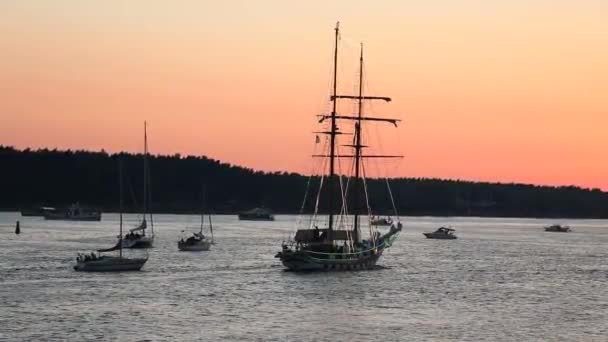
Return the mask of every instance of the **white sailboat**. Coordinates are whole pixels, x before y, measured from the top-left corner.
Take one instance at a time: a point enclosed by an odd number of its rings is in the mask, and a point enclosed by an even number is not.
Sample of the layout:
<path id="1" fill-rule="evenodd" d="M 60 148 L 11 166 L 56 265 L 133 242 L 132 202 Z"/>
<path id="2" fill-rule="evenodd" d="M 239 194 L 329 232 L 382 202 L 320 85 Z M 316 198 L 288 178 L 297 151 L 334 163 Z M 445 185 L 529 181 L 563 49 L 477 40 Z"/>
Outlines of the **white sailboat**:
<path id="1" fill-rule="evenodd" d="M 110 272 L 133 271 L 139 271 L 148 260 L 147 255 L 143 258 L 131 258 L 123 256 L 122 233 L 123 235 L 123 224 L 122 175 L 122 165 L 120 165 L 119 175 L 120 191 L 120 203 L 119 230 L 121 239 L 119 241 L 115 246 L 107 249 L 101 249 L 97 251 L 99 253 L 81 254 L 79 253 L 77 257 L 76 263 L 73 267 L 75 271 L 86 272 Z M 112 252 L 118 250 L 118 256 L 108 255 L 103 255 L 102 253 Z"/>
<path id="2" fill-rule="evenodd" d="M 150 191 L 150 183 L 148 154 L 147 133 L 147 123 L 144 121 L 144 147 L 143 198 L 143 217 L 141 222 L 137 227 L 130 229 L 128 234 L 126 234 L 122 240 L 123 248 L 150 248 L 153 246 L 154 238 L 154 223 L 152 214 L 149 209 Z M 147 216 L 150 220 L 150 232 L 147 234 L 148 226 Z"/>
<path id="3" fill-rule="evenodd" d="M 201 214 L 200 231 L 193 233 L 190 237 L 186 238 L 183 237 L 177 242 L 179 251 L 208 251 L 214 243 L 213 232 L 213 227 L 210 213 L 209 215 L 208 213 L 209 229 L 211 236 L 211 240 L 203 234 L 204 222 L 205 215 L 204 210 L 201 210 Z M 203 209 L 205 208 L 205 190 L 203 187 Z"/>
<path id="4" fill-rule="evenodd" d="M 371 122 L 396 124 L 401 120 L 386 118 L 379 118 L 363 115 L 363 104 L 368 101 L 391 101 L 389 97 L 365 96 L 363 90 L 363 47 L 359 61 L 359 90 L 357 95 L 338 95 L 337 90 L 337 77 L 339 26 L 336 24 L 335 33 L 334 66 L 333 74 L 332 113 L 320 115 L 320 123 L 329 120 L 329 127 L 318 133 L 328 135 L 323 154 L 315 155 L 315 157 L 327 158 L 328 163 L 324 163 L 328 168 L 319 178 L 319 189 L 314 200 L 314 211 L 312 217 L 304 222 L 306 226 L 297 230 L 294 236 L 282 244 L 282 250 L 275 255 L 287 269 L 294 271 L 323 271 L 364 270 L 374 268 L 384 251 L 392 245 L 402 228 L 396 210 L 391 190 L 387 179 L 388 196 L 395 212 L 395 220 L 391 222 L 390 228 L 382 234 L 372 220 L 371 200 L 367 191 L 365 160 L 369 158 L 393 158 L 402 156 L 375 155 L 363 154 L 363 149 L 369 147 L 363 136 L 363 125 Z M 338 145 L 338 136 L 344 134 L 338 127 L 338 122 L 351 121 L 354 125 L 353 139 L 345 145 Z M 354 100 L 358 112 L 353 116 L 337 114 L 337 100 Z M 327 203 L 329 213 L 326 218 L 319 215 L 319 200 Z M 339 158 L 352 160 L 347 170 L 340 170 L 341 163 L 336 162 Z M 344 146 L 352 149 L 352 153 L 341 154 L 338 146 Z M 364 213 L 368 219 L 367 224 L 363 224 Z M 318 225 L 327 225 L 319 230 Z M 365 234 L 365 230 L 369 230 L 369 235 Z"/>

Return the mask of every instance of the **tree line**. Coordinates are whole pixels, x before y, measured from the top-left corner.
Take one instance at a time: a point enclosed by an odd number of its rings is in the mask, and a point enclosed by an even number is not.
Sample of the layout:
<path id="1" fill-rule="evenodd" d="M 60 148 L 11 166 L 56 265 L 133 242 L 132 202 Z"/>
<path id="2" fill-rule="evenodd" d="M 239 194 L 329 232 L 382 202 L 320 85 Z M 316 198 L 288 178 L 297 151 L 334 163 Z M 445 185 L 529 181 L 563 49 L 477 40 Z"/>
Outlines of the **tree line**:
<path id="1" fill-rule="evenodd" d="M 18 149 L 8 146 L 0 146 L 0 209 L 15 210 L 43 205 L 60 207 L 76 202 L 101 208 L 105 211 L 117 211 L 119 198 L 118 159 L 123 161 L 123 194 L 126 211 L 136 212 L 141 210 L 143 194 L 143 154 L 97 152 L 78 150 Z M 309 184 L 311 194 L 318 188 L 321 179 L 288 172 L 263 172 L 222 162 L 202 156 L 182 156 L 177 155 L 153 155 L 149 157 L 151 200 L 150 207 L 152 211 L 170 213 L 193 213 L 201 210 L 203 183 L 206 187 L 207 210 L 216 213 L 232 213 L 257 207 L 266 207 L 277 213 L 298 213 L 303 205 L 304 194 Z M 558 187 L 417 178 L 397 178 L 389 180 L 398 212 L 402 215 L 540 217 L 608 218 L 608 194 L 597 189 L 588 189 L 572 186 Z M 384 179 L 369 179 L 367 185 L 373 212 L 380 214 L 392 214 L 393 210 Z M 321 212 L 328 209 L 328 190 L 319 200 Z M 304 205 L 305 211 L 311 211 L 316 199 L 315 195 L 310 195 Z"/>

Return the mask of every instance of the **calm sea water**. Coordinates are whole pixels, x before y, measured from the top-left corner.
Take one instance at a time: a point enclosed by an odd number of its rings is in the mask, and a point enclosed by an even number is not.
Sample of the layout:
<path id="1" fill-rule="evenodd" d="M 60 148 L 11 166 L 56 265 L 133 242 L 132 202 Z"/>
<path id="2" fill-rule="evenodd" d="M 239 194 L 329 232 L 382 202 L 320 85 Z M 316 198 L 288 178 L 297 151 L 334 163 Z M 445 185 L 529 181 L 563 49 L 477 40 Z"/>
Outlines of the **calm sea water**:
<path id="1" fill-rule="evenodd" d="M 283 240 L 294 227 L 295 216 L 278 216 L 275 222 L 243 222 L 232 216 L 215 216 L 216 244 L 210 252 L 190 253 L 177 251 L 176 242 L 182 228 L 196 226 L 197 216 L 156 215 L 156 247 L 149 251 L 149 260 L 142 272 L 113 274 L 77 273 L 71 270 L 76 253 L 113 245 L 117 233 L 117 215 L 104 214 L 102 222 L 64 222 L 20 217 L 19 213 L 0 213 L 0 340 L 15 341 L 52 340 L 113 340 L 128 341 L 255 340 L 354 341 L 373 340 L 396 341 L 538 341 L 608 341 L 608 220 L 556 220 L 405 217 L 405 230 L 379 263 L 383 267 L 373 271 L 299 274 L 285 271 L 274 256 Z M 421 233 L 449 223 L 456 228 L 460 239 L 452 241 L 428 240 Z M 554 223 L 570 223 L 575 231 L 571 233 L 545 233 L 542 225 Z M 14 221 L 21 220 L 22 235 L 14 235 Z M 137 216 L 127 216 L 128 224 L 135 225 Z"/>

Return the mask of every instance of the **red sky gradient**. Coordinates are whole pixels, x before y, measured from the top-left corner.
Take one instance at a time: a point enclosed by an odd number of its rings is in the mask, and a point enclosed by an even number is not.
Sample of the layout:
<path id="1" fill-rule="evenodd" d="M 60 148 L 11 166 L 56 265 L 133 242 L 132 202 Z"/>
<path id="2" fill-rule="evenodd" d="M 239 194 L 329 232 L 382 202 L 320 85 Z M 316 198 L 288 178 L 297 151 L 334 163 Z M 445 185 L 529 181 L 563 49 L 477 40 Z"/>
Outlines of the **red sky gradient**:
<path id="1" fill-rule="evenodd" d="M 353 91 L 359 41 L 365 42 L 367 82 L 371 93 L 394 97 L 392 104 L 374 104 L 373 114 L 395 116 L 405 120 L 397 131 L 388 126 L 383 151 L 406 155 L 401 162 L 388 162 L 390 175 L 563 185 L 571 184 L 608 189 L 608 3 L 601 0 L 561 1 L 472 1 L 352 1 L 146 1 L 8 0 L 0 2 L 0 144 L 23 147 L 45 147 L 141 151 L 143 120 L 149 121 L 150 147 L 153 153 L 198 154 L 261 170 L 285 170 L 309 173 L 317 117 L 328 108 L 333 28 L 337 19 L 343 24 L 340 90 Z M 342 106 L 347 115 L 353 106 Z"/>

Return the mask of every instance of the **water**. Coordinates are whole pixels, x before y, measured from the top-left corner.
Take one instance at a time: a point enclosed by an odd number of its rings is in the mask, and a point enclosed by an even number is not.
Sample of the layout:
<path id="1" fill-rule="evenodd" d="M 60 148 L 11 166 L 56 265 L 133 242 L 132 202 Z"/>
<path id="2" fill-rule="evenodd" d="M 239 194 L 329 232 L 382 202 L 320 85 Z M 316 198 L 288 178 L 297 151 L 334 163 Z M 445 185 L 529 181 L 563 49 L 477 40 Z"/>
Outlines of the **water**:
<path id="1" fill-rule="evenodd" d="M 274 255 L 293 226 L 294 216 L 278 216 L 275 222 L 239 222 L 235 216 L 215 216 L 216 244 L 210 252 L 190 253 L 177 251 L 176 241 L 183 227 L 197 225 L 197 216 L 156 215 L 157 234 L 154 248 L 149 251 L 149 260 L 140 273 L 102 274 L 77 273 L 71 270 L 76 253 L 112 245 L 117 234 L 117 215 L 104 214 L 102 222 L 64 222 L 20 217 L 18 213 L 0 213 L 0 340 L 17 341 L 50 340 L 117 340 L 124 341 L 259 340 L 359 341 L 368 340 L 403 341 L 512 341 L 517 340 L 608 341 L 608 220 L 569 220 L 573 233 L 545 233 L 541 226 L 559 221 L 527 219 L 447 218 L 418 217 L 405 219 L 405 230 L 379 263 L 383 267 L 375 271 L 299 274 L 284 271 Z M 421 233 L 449 223 L 457 229 L 458 241 L 426 240 Z M 14 235 L 14 221 L 21 220 L 22 235 Z M 136 225 L 137 216 L 127 216 L 127 224 Z"/>

